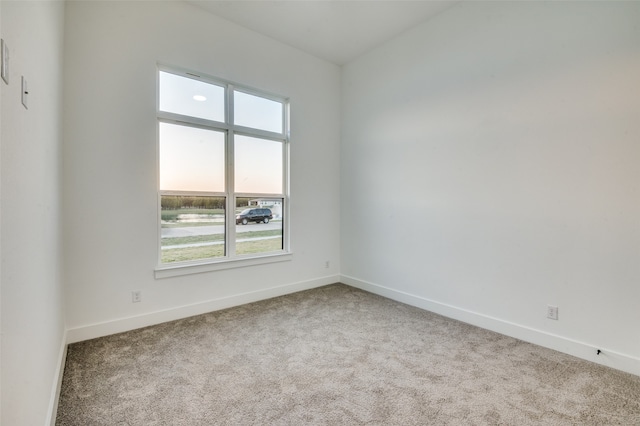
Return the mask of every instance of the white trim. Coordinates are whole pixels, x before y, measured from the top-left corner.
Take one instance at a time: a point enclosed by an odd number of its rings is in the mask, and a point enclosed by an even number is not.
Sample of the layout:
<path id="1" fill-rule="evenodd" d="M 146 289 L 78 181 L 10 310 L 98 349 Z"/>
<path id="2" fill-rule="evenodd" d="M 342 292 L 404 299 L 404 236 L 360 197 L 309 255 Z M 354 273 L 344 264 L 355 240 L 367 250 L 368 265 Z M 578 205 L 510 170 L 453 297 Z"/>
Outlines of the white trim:
<path id="1" fill-rule="evenodd" d="M 73 343 L 153 325 L 228 308 L 314 288 L 339 282 L 340 275 L 331 275 L 310 280 L 227 296 L 193 304 L 148 313 L 140 315 L 73 328 L 67 330 L 67 343 Z"/>
<path id="2" fill-rule="evenodd" d="M 419 296 L 348 276 L 342 274 L 340 282 L 387 298 L 439 314 L 444 316 L 544 347 L 555 350 L 589 361 L 640 376 L 640 359 L 629 355 L 616 352 L 603 347 L 578 341 L 568 338 L 475 312 L 439 302 Z M 603 352 L 599 355 L 595 354 L 598 348 Z"/>
<path id="3" fill-rule="evenodd" d="M 203 73 L 202 73 L 178 66 L 168 64 L 161 62 L 157 62 L 157 70 L 176 75 L 197 80 L 206 83 L 216 85 L 221 87 L 230 86 L 234 86 L 238 91 L 272 100 L 278 102 L 287 102 L 289 98 L 281 95 L 241 84 L 234 81 Z"/>
<path id="4" fill-rule="evenodd" d="M 236 199 L 234 195 L 235 187 L 235 128 L 230 128 L 227 133 L 225 141 L 225 188 L 227 200 L 225 215 L 225 259 L 234 259 L 236 255 L 236 226 L 234 226 L 236 213 Z M 233 84 L 228 84 L 225 89 L 226 110 L 226 119 L 228 123 L 233 123 L 235 119 L 235 102 Z"/>
<path id="5" fill-rule="evenodd" d="M 286 136 L 286 132 L 280 133 L 273 132 L 251 127 L 234 124 L 228 124 L 234 127 L 234 133 L 238 135 L 256 138 L 269 140 L 271 141 L 284 143 Z"/>
<path id="6" fill-rule="evenodd" d="M 279 252 L 278 253 L 247 257 L 236 257 L 231 259 L 225 258 L 218 260 L 206 259 L 202 261 L 192 261 L 195 263 L 166 264 L 162 264 L 156 267 L 155 272 L 155 278 L 159 279 L 185 275 L 209 272 L 213 271 L 273 263 L 293 260 L 293 253 Z"/>
<path id="7" fill-rule="evenodd" d="M 216 129 L 214 130 L 222 133 L 228 131 L 230 126 L 227 123 L 179 114 L 162 111 L 157 112 L 158 121 L 170 124 L 179 125 L 207 130 Z"/>
<path id="8" fill-rule="evenodd" d="M 65 329 L 62 339 L 55 373 L 48 411 L 48 417 L 45 424 L 52 426 L 56 424 L 57 413 L 64 371 L 66 362 L 67 350 L 67 332 Z"/>

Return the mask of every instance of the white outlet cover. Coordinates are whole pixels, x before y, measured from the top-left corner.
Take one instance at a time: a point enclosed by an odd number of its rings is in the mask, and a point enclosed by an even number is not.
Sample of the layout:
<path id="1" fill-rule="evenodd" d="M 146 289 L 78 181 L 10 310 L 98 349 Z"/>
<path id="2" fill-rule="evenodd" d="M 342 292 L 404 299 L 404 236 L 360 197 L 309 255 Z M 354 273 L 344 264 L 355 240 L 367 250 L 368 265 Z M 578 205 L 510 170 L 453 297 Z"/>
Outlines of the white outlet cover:
<path id="1" fill-rule="evenodd" d="M 0 58 L 1 56 L 0 73 L 2 78 L 6 84 L 9 84 L 9 50 L 6 44 L 2 38 L 0 45 Z"/>

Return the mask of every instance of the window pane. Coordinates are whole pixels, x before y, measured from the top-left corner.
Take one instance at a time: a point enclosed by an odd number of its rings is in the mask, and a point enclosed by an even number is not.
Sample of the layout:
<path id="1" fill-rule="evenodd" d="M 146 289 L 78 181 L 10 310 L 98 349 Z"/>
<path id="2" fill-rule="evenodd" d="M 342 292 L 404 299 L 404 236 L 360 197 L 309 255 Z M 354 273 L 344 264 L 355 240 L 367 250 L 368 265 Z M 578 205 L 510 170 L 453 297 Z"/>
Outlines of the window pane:
<path id="1" fill-rule="evenodd" d="M 209 197 L 169 196 L 163 195 L 161 199 L 161 263 L 167 263 L 221 257 L 225 256 L 225 197 Z"/>
<path id="2" fill-rule="evenodd" d="M 224 192 L 225 178 L 225 134 L 221 132 L 165 123 L 160 123 L 160 190 L 166 190 Z"/>
<path id="3" fill-rule="evenodd" d="M 279 251 L 283 250 L 283 208 L 284 204 L 282 198 L 236 198 L 236 255 L 242 255 L 263 253 Z"/>
<path id="4" fill-rule="evenodd" d="M 160 110 L 194 117 L 223 122 L 225 121 L 224 107 L 225 103 L 224 96 L 224 88 L 219 86 L 180 76 L 164 72 L 159 72 L 160 86 L 159 104 Z"/>
<path id="5" fill-rule="evenodd" d="M 282 103 L 256 96 L 247 94 L 242 92 L 234 91 L 234 124 L 283 134 L 283 114 L 284 108 Z"/>
<path id="6" fill-rule="evenodd" d="M 283 191 L 283 165 L 282 161 L 283 151 L 283 143 L 274 141 L 250 137 L 246 136 L 236 135 L 235 140 L 235 192 L 250 193 L 264 193 L 281 194 Z"/>

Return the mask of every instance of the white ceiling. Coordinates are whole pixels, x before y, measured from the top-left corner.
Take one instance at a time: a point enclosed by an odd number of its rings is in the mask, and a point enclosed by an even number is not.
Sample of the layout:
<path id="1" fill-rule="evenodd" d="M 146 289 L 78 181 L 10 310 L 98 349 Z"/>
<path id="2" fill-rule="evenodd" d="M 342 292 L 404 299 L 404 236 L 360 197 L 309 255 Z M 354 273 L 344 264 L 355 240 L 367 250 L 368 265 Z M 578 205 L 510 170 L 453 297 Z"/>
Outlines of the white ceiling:
<path id="1" fill-rule="evenodd" d="M 346 63 L 414 26 L 455 5 L 459 1 L 451 0 L 434 1 L 424 0 L 403 1 L 399 0 L 378 0 L 374 1 L 360 0 L 261 0 L 257 1 L 237 0 L 218 1 L 212 0 L 189 0 L 187 1 L 228 20 L 323 59 L 341 65 Z"/>

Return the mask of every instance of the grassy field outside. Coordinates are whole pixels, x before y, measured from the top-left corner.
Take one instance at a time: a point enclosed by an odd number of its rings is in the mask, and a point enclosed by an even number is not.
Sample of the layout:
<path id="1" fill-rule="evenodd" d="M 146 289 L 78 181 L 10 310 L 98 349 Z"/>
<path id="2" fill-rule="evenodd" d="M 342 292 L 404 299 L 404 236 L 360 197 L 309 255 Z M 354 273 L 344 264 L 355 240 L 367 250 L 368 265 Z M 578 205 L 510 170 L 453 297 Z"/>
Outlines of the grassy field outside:
<path id="1" fill-rule="evenodd" d="M 236 254 L 240 255 L 249 254 L 260 253 L 264 253 L 278 251 L 282 250 L 282 237 L 278 238 L 275 238 L 263 240 L 240 242 L 236 244 Z"/>
<path id="2" fill-rule="evenodd" d="M 162 250 L 161 257 L 162 263 L 168 263 L 193 260 L 198 260 L 202 259 L 224 257 L 224 245 L 210 245 L 212 246 L 192 247 L 180 248 L 178 249 Z"/>
<path id="3" fill-rule="evenodd" d="M 177 246 L 188 246 L 183 247 L 166 248 L 161 251 L 161 262 L 166 263 L 224 257 L 225 253 L 224 241 L 225 234 L 211 234 L 182 237 L 166 237 L 161 239 L 161 247 Z M 180 208 L 176 209 L 165 209 L 161 210 L 162 228 L 174 228 L 224 225 L 225 209 L 187 208 Z M 240 255 L 273 252 L 282 250 L 282 229 L 237 232 L 237 240 L 249 240 L 249 241 L 236 241 L 236 254 Z M 246 207 L 236 207 L 236 214 L 243 211 Z M 282 222 L 282 219 L 276 219 L 271 222 Z M 189 218 L 181 222 L 180 217 Z M 205 244 L 197 246 L 189 246 L 191 244 Z M 192 217 L 199 214 L 201 217 Z M 250 240 L 254 238 L 258 240 Z"/>
<path id="4" fill-rule="evenodd" d="M 197 260 L 211 258 L 218 258 L 224 256 L 224 244 L 211 245 L 194 247 L 175 248 L 173 249 L 162 250 L 161 259 L 162 263 L 168 263 L 191 260 Z M 282 237 L 277 237 L 268 239 L 240 242 L 236 243 L 236 254 L 240 255 L 249 254 L 274 252 L 282 250 Z"/>
<path id="5" fill-rule="evenodd" d="M 161 246 L 181 245 L 202 243 L 224 241 L 224 234 L 212 234 L 210 235 L 203 235 L 184 237 L 179 237 L 161 238 Z M 269 237 L 281 236 L 281 230 L 275 229 L 277 230 L 259 231 L 245 232 L 241 234 L 237 234 L 239 239 Z"/>
<path id="6" fill-rule="evenodd" d="M 169 215 L 173 215 L 177 216 L 183 214 L 191 214 L 214 215 L 224 215 L 226 209 L 217 209 L 195 208 L 182 208 L 178 209 L 162 209 L 160 213 L 166 213 Z"/>

